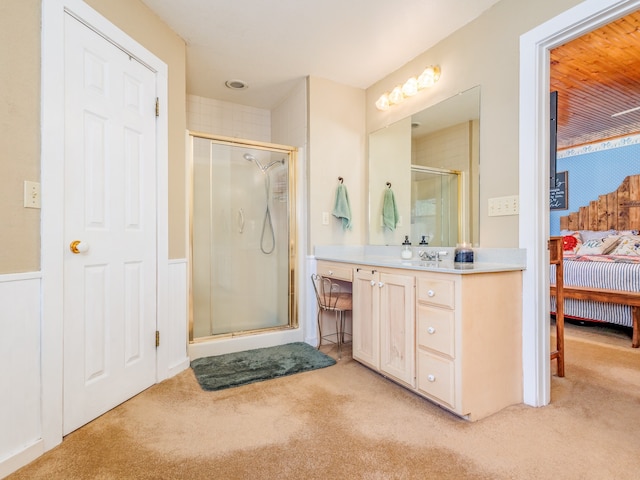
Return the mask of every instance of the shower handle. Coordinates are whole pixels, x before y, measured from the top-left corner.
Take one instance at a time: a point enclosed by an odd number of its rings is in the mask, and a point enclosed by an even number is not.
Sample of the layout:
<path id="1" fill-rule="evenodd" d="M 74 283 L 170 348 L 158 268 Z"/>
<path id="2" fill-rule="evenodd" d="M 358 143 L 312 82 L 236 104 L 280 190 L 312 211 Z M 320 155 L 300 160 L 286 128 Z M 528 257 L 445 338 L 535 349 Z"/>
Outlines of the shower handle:
<path id="1" fill-rule="evenodd" d="M 242 208 L 240 208 L 238 212 L 238 217 L 239 233 L 242 234 L 244 229 L 245 224 L 244 213 Z"/>

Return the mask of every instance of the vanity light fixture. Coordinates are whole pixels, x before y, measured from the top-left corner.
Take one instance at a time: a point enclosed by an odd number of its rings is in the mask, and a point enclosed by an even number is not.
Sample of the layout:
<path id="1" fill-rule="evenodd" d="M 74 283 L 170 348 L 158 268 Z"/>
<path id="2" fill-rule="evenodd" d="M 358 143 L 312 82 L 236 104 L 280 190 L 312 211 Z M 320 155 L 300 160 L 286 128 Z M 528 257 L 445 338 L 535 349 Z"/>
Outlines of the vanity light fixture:
<path id="1" fill-rule="evenodd" d="M 439 80 L 441 72 L 440 67 L 431 65 L 427 67 L 418 77 L 411 77 L 402 85 L 398 85 L 390 92 L 381 95 L 375 103 L 376 107 L 380 110 L 386 110 L 391 106 L 401 103 L 405 98 L 413 96 L 423 89 L 433 86 Z"/>

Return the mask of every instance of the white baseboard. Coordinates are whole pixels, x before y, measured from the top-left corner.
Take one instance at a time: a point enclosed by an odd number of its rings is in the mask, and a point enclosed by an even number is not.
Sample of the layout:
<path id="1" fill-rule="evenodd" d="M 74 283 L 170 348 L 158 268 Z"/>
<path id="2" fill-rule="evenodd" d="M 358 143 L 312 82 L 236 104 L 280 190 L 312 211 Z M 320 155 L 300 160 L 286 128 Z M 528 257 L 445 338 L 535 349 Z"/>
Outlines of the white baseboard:
<path id="1" fill-rule="evenodd" d="M 35 443 L 4 459 L 0 460 L 0 479 L 7 477 L 7 476 L 33 461 L 44 453 L 43 439 L 39 439 Z"/>

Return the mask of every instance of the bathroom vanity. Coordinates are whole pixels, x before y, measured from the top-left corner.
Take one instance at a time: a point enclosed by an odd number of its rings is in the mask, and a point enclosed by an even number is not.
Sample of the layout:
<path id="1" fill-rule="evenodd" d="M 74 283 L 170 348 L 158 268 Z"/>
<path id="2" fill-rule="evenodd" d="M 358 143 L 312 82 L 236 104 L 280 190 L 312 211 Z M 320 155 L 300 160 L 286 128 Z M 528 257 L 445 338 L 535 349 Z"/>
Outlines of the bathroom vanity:
<path id="1" fill-rule="evenodd" d="M 399 255 L 379 255 L 383 247 L 373 253 L 349 247 L 345 251 L 316 249 L 317 269 L 319 274 L 352 283 L 353 293 L 353 358 L 384 376 L 462 417 L 475 421 L 522 400 L 522 341 L 521 312 L 523 255 L 506 255 L 513 258 L 505 262 L 482 261 L 483 254 L 476 263 L 459 268 L 451 261 L 428 262 L 417 259 L 402 260 Z"/>

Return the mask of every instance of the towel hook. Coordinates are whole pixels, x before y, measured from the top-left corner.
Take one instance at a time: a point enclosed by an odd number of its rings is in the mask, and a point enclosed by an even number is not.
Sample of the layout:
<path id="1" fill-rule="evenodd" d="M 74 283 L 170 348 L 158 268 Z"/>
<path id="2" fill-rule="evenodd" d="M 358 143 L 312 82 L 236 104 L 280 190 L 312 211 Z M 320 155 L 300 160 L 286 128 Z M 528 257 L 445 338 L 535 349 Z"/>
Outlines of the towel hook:
<path id="1" fill-rule="evenodd" d="M 338 177 L 338 179 L 342 185 L 343 182 L 343 177 Z"/>
<path id="2" fill-rule="evenodd" d="M 390 188 L 391 188 L 392 184 L 390 182 L 386 182 L 387 187 Z"/>

